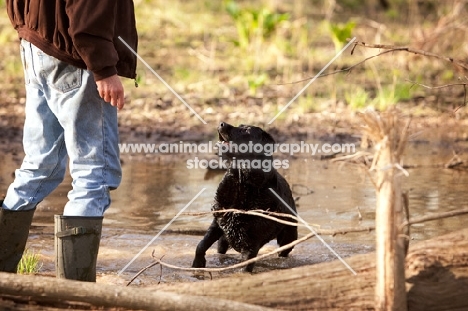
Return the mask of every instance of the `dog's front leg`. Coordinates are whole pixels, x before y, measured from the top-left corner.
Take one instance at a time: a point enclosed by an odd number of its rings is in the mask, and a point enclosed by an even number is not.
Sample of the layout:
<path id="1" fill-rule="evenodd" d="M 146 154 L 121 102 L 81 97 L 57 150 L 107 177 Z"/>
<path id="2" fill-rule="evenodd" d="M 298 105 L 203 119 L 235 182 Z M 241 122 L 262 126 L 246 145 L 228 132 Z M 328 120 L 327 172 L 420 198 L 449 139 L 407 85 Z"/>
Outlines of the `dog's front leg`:
<path id="1" fill-rule="evenodd" d="M 259 249 L 260 248 L 257 248 L 255 249 L 243 252 L 242 251 L 242 255 L 243 261 L 245 261 L 256 257 L 258 253 Z M 255 265 L 255 263 L 251 263 L 244 267 L 243 271 L 246 272 L 252 273 Z"/>
<path id="2" fill-rule="evenodd" d="M 226 253 L 230 246 L 229 243 L 224 235 L 224 233 L 219 239 L 218 241 L 217 250 L 219 254 L 226 254 Z"/>
<path id="3" fill-rule="evenodd" d="M 207 250 L 219 239 L 223 236 L 223 232 L 217 222 L 215 218 L 212 223 L 208 229 L 205 235 L 198 245 L 197 245 L 195 257 L 191 267 L 196 268 L 202 268 L 206 266 L 206 262 L 205 255 Z"/>

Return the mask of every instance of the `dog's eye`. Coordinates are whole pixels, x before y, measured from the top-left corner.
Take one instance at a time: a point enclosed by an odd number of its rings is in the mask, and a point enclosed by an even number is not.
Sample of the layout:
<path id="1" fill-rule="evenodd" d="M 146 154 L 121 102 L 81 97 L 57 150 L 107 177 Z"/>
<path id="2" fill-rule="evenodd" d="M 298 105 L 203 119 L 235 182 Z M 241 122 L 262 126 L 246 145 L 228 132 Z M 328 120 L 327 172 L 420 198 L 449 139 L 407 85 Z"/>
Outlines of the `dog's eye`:
<path id="1" fill-rule="evenodd" d="M 242 131 L 242 133 L 250 134 L 250 132 L 251 128 L 249 127 L 245 128 L 243 128 Z"/>

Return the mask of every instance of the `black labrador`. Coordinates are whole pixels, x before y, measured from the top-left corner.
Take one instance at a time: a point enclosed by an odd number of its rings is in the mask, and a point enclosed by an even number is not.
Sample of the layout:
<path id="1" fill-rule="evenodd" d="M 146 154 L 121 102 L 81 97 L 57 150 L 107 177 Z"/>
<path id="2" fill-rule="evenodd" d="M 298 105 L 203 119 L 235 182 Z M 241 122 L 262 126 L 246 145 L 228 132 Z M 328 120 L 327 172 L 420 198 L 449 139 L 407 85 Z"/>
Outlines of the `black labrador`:
<path id="1" fill-rule="evenodd" d="M 261 210 L 280 213 L 293 214 L 289 208 L 275 196 L 270 189 L 280 196 L 290 208 L 296 211 L 295 203 L 288 183 L 276 170 L 271 164 L 273 159 L 270 151 L 275 142 L 269 134 L 258 127 L 246 125 L 235 127 L 222 121 L 218 127 L 219 140 L 218 147 L 224 149 L 223 156 L 229 160 L 228 169 L 217 189 L 212 211 L 221 211 L 226 209 L 251 210 Z M 260 248 L 275 238 L 280 246 L 288 244 L 297 239 L 297 227 L 283 224 L 257 216 L 228 212 L 224 213 L 214 213 L 214 218 L 204 237 L 198 244 L 192 267 L 200 268 L 206 266 L 205 252 L 218 240 L 218 253 L 225 254 L 230 247 L 241 253 L 244 260 L 256 257 Z M 286 257 L 292 251 L 292 247 L 279 253 L 280 257 Z M 253 272 L 254 263 L 245 266 L 244 271 Z M 282 219 L 294 222 L 289 216 Z"/>

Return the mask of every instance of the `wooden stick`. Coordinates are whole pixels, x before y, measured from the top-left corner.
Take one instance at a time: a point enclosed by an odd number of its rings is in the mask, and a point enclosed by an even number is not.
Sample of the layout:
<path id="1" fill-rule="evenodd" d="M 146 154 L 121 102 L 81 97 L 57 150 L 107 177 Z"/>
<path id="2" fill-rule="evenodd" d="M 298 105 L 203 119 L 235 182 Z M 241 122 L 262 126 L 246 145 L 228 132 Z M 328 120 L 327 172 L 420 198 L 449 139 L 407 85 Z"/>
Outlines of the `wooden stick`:
<path id="1" fill-rule="evenodd" d="M 140 270 L 137 274 L 133 276 L 131 280 L 125 285 L 128 286 L 139 276 L 144 272 L 154 266 L 159 264 L 159 262 L 154 262 L 148 265 L 144 268 Z M 153 258 L 154 256 L 154 251 L 153 249 L 152 256 Z M 163 255 L 161 258 L 161 260 L 163 256 L 164 257 Z"/>
<path id="2" fill-rule="evenodd" d="M 169 268 L 183 271 L 200 272 L 222 272 L 243 267 L 276 254 L 282 251 L 305 241 L 315 236 L 315 233 L 309 233 L 303 237 L 288 244 L 278 248 L 270 252 L 256 257 L 227 267 L 219 268 L 191 268 L 181 267 L 169 264 L 161 261 L 162 260 L 157 259 L 153 256 L 157 263 L 161 264 L 161 265 Z"/>

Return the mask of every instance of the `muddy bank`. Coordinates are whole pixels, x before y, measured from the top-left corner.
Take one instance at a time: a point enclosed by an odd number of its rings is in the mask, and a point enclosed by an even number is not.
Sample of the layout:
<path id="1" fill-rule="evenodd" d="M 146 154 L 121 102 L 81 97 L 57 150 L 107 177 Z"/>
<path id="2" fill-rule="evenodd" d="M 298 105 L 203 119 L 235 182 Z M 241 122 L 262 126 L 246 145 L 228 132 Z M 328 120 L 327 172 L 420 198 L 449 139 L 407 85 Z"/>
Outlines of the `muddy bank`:
<path id="1" fill-rule="evenodd" d="M 163 257 L 163 261 L 182 267 L 190 267 L 193 259 L 195 249 L 202 236 L 194 235 L 165 233 L 123 272 L 122 270 L 134 257 L 154 236 L 151 232 L 140 230 L 131 232 L 122 229 L 114 228 L 108 225 L 104 227 L 98 259 L 97 272 L 97 283 L 114 284 L 124 286 L 142 269 L 152 262 L 152 252 L 158 258 Z M 311 240 L 295 247 L 294 254 L 287 258 L 270 257 L 258 263 L 253 274 L 263 273 L 274 270 L 291 268 L 331 261 L 335 259 L 320 242 Z M 49 225 L 37 224 L 32 227 L 28 244 L 33 249 L 40 249 L 42 265 L 41 271 L 37 275 L 55 277 L 53 243 L 53 227 Z M 206 279 L 195 274 L 157 266 L 147 270 L 130 285 L 146 287 L 150 285 L 167 284 L 182 282 L 201 282 Z M 331 246 L 344 257 L 371 252 L 374 248 L 372 242 L 332 241 L 327 238 Z M 231 249 L 226 255 L 216 254 L 215 248 L 207 251 L 207 267 L 224 267 L 241 262 L 240 255 Z M 242 274 L 240 268 L 219 273 L 213 273 L 210 278 L 218 279 L 237 274 Z M 276 248 L 276 243 L 272 242 L 263 247 L 260 254 L 268 253 Z"/>
<path id="2" fill-rule="evenodd" d="M 187 101 L 206 123 L 205 125 L 176 98 L 163 108 L 149 103 L 142 108 L 137 105 L 138 99 L 128 100 L 125 108 L 118 113 L 120 138 L 121 143 L 135 142 L 139 143 L 184 142 L 202 142 L 217 140 L 216 127 L 222 121 L 235 125 L 248 124 L 259 126 L 271 133 L 277 142 L 312 140 L 335 142 L 360 142 L 363 124 L 358 111 L 350 108 L 343 103 L 330 101 L 319 110 L 312 112 L 298 112 L 293 105 L 288 109 L 270 125 L 268 124 L 283 105 L 274 106 L 262 103 L 267 100 L 259 99 L 233 98 L 218 105 L 194 104 L 188 98 Z M 416 101 L 398 105 L 403 118 L 411 118 L 412 141 L 438 141 L 449 143 L 468 140 L 468 108 L 452 105 L 437 107 L 425 104 L 420 105 Z M 24 120 L 24 97 L 19 96 L 14 98 L 10 97 L 0 103 L 0 153 L 17 153 L 22 151 L 21 143 Z"/>
<path id="3" fill-rule="evenodd" d="M 360 143 L 363 123 L 357 111 L 344 107 L 331 108 L 320 112 L 301 114 L 284 112 L 284 118 L 276 119 L 270 126 L 271 114 L 261 112 L 261 106 L 257 105 L 253 107 L 247 105 L 239 104 L 239 112 L 223 114 L 220 106 L 220 113 L 215 111 L 216 107 L 208 109 L 208 113 L 199 113 L 207 124 L 204 124 L 179 102 L 175 102 L 164 110 L 154 109 L 143 118 L 134 116 L 132 110 L 132 102 L 129 102 L 124 110 L 119 113 L 119 122 L 120 142 L 125 143 L 145 143 L 156 144 L 164 142 L 204 142 L 217 140 L 216 127 L 222 121 L 237 125 L 243 123 L 262 127 L 272 134 L 277 142 L 286 142 L 308 140 L 334 142 L 353 142 Z M 411 118 L 411 130 L 413 134 L 409 142 L 438 141 L 448 145 L 461 141 L 468 141 L 468 121 L 466 108 L 450 109 L 442 111 L 424 106 L 402 105 L 401 110 L 402 118 Z M 21 101 L 5 102 L 0 105 L 0 153 L 21 153 L 22 128 L 24 123 L 24 108 Z M 207 108 L 194 106 L 196 111 L 206 112 Z M 235 101 L 231 105 L 237 105 Z"/>

